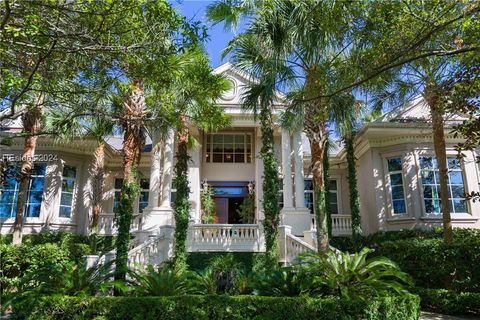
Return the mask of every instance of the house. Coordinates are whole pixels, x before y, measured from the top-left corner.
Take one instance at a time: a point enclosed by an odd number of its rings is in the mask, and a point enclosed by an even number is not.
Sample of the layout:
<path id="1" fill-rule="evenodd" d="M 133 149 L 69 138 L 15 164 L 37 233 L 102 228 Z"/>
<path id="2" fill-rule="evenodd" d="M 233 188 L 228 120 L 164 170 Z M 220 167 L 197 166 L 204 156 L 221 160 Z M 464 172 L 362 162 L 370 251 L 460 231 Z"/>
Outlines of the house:
<path id="1" fill-rule="evenodd" d="M 232 87 L 219 102 L 233 118 L 232 127 L 215 133 L 204 133 L 193 127 L 192 132 L 202 146 L 190 151 L 191 160 L 188 173 L 191 191 L 190 198 L 191 206 L 188 251 L 264 251 L 264 243 L 261 222 L 264 218 L 262 210 L 262 188 L 263 166 L 259 154 L 261 147 L 261 131 L 253 114 L 242 110 L 240 98 L 245 84 L 252 80 L 228 62 L 214 71 L 225 74 L 232 83 Z M 439 201 L 438 172 L 434 155 L 428 108 L 420 97 L 361 128 L 355 141 L 362 226 L 364 233 L 369 234 L 381 231 L 441 226 L 442 218 Z M 90 198 L 92 180 L 89 170 L 96 143 L 88 140 L 64 142 L 42 137 L 38 140 L 37 157 L 26 206 L 25 233 L 36 233 L 50 229 L 58 229 L 81 233 L 87 233 L 91 209 Z M 174 222 L 171 205 L 176 192 L 172 185 L 175 147 L 172 132 L 163 144 L 159 145 L 157 137 L 150 135 L 140 165 L 141 191 L 135 205 L 136 211 L 132 232 L 135 236 L 135 245 L 129 255 L 132 263 L 160 262 L 171 255 Z M 291 132 L 275 127 L 275 151 L 283 183 L 281 194 L 282 214 L 280 233 L 281 258 L 286 261 L 303 251 L 315 248 L 312 182 L 309 170 L 310 153 L 308 141 L 302 131 Z M 464 200 L 464 194 L 478 189 L 480 174 L 475 161 L 477 152 L 466 152 L 463 161 L 457 160 L 454 146 L 462 140 L 453 136 L 447 127 L 446 132 L 449 174 L 449 201 L 454 227 L 480 228 L 480 203 Z M 330 152 L 330 190 L 329 199 L 334 236 L 348 236 L 351 232 L 351 226 L 345 150 L 339 146 Z M 108 138 L 106 153 L 106 178 L 103 199 L 103 212 L 100 218 L 99 233 L 103 235 L 115 235 L 114 211 L 118 203 L 122 181 L 121 135 Z M 18 185 L 13 179 L 7 180 L 0 195 L 0 229 L 2 234 L 12 232 Z M 215 224 L 202 224 L 201 191 L 205 182 L 213 189 L 216 209 Z M 256 209 L 250 223 L 244 224 L 239 213 L 243 200 L 250 195 L 254 195 Z M 23 141 L 19 139 L 10 147 L 3 147 L 1 156 L 14 161 L 21 156 Z M 5 136 L 22 129 L 18 122 L 3 123 L 1 134 Z M 278 93 L 274 107 L 276 116 L 284 108 L 282 94 Z M 446 127 L 462 119 L 456 116 L 446 119 Z"/>

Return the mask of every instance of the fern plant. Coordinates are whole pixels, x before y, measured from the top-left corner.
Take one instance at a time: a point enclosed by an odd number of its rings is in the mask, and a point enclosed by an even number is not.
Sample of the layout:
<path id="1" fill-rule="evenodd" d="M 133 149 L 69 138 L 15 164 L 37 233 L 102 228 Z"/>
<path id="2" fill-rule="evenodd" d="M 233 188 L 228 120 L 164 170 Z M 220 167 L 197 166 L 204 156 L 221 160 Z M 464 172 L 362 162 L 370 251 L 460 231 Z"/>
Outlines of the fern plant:
<path id="1" fill-rule="evenodd" d="M 342 252 L 328 251 L 321 254 L 307 253 L 300 256 L 297 267 L 303 278 L 308 279 L 304 290 L 312 294 L 326 293 L 348 298 L 356 298 L 365 299 L 369 297 L 379 295 L 386 292 L 395 292 L 399 294 L 408 294 L 407 288 L 413 285 L 411 278 L 398 267 L 394 262 L 387 258 L 383 257 L 377 257 L 367 260 L 367 256 L 375 250 L 364 247 L 362 251 L 352 254 Z"/>

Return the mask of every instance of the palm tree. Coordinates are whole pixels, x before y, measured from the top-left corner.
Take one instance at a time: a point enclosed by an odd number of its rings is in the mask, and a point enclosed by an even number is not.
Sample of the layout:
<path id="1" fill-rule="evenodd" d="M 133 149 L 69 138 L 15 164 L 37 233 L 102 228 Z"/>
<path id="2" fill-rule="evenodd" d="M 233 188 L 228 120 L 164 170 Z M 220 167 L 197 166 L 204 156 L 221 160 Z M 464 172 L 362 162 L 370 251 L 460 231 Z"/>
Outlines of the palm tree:
<path id="1" fill-rule="evenodd" d="M 315 201 L 315 210 L 317 226 L 317 241 L 319 250 L 329 249 L 329 245 L 324 174 L 324 151 L 328 136 L 327 124 L 329 116 L 330 101 L 326 99 L 316 99 L 321 93 L 326 93 L 335 75 L 329 73 L 329 69 L 337 57 L 341 55 L 343 50 L 342 41 L 349 29 L 348 27 L 356 11 L 347 9 L 352 5 L 347 3 L 314 1 L 304 2 L 281 0 L 268 2 L 242 1 L 233 5 L 227 1 L 219 3 L 217 13 L 221 11 L 238 16 L 242 13 L 252 14 L 252 5 L 256 11 L 244 36 L 257 37 L 258 42 L 268 44 L 268 55 L 258 55 L 255 59 L 251 59 L 257 65 L 263 65 L 269 61 L 276 66 L 270 70 L 277 75 L 272 77 L 274 86 L 288 88 L 295 99 L 290 108 L 296 114 L 301 117 L 304 130 L 310 142 L 311 152 L 311 169 L 313 178 Z M 230 5 L 231 9 L 226 10 L 225 5 Z"/>
<path id="2" fill-rule="evenodd" d="M 201 49 L 193 47 L 178 58 L 180 69 L 177 77 L 168 88 L 170 106 L 166 106 L 165 110 L 175 131 L 175 141 L 177 145 L 176 162 L 174 169 L 175 178 L 174 183 L 177 195 L 174 204 L 175 229 L 174 242 L 174 264 L 177 271 L 186 270 L 186 240 L 188 227 L 190 207 L 189 199 L 188 164 L 190 158 L 188 150 L 199 145 L 191 134 L 190 127 L 194 126 L 205 132 L 214 131 L 229 125 L 231 121 L 224 113 L 222 108 L 214 104 L 215 100 L 220 98 L 223 92 L 229 88 L 229 82 L 221 75 L 213 75 L 208 59 Z"/>
<path id="3" fill-rule="evenodd" d="M 40 133 L 42 126 L 42 117 L 44 101 L 45 98 L 43 94 L 39 94 L 35 100 L 33 106 L 27 108 L 22 116 L 23 129 L 26 135 L 25 140 L 23 153 L 21 161 L 20 176 L 20 183 L 16 209 L 16 213 L 12 243 L 17 246 L 22 243 L 22 235 L 23 223 L 29 187 L 33 170 L 33 165 L 35 153 L 37 145 L 38 134 Z"/>

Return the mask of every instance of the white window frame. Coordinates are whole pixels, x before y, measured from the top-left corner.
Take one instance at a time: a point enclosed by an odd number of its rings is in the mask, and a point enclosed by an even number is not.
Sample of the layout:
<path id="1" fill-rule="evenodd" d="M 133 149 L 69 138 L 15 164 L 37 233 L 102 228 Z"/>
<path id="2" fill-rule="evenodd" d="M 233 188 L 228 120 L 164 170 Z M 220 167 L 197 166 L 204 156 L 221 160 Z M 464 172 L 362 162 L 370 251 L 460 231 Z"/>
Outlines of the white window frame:
<path id="1" fill-rule="evenodd" d="M 333 191 L 330 188 L 329 191 L 330 193 L 334 193 L 336 194 L 337 204 L 337 214 L 334 215 L 341 215 L 342 213 L 341 198 L 340 200 L 339 195 L 343 194 L 341 192 L 341 177 L 339 176 L 334 175 L 330 177 L 330 181 L 336 181 L 337 190 Z M 313 189 L 311 190 L 304 190 L 304 197 L 306 193 L 311 194 L 312 194 L 313 204 L 313 209 L 315 205 L 314 191 Z M 313 182 L 313 177 L 308 177 L 303 179 L 305 180 L 303 181 L 309 180 Z M 313 214 L 315 213 L 310 213 Z"/>
<path id="2" fill-rule="evenodd" d="M 203 162 L 210 164 L 250 164 L 254 163 L 254 145 L 253 141 L 254 137 L 253 133 L 249 132 L 219 132 L 217 133 L 209 133 L 204 135 L 204 144 L 205 148 L 203 148 Z M 226 136 L 229 135 L 244 135 L 244 162 L 235 162 L 235 149 L 232 154 L 234 158 L 232 162 L 225 162 L 223 158 L 224 153 L 224 149 L 222 149 L 222 162 L 213 162 L 213 137 L 216 135 Z M 247 140 L 247 136 L 251 137 L 250 138 L 250 162 L 248 159 L 249 153 L 247 152 L 248 146 Z M 210 145 L 210 152 L 207 152 L 207 145 Z M 210 161 L 207 161 L 207 154 L 210 159 Z M 222 146 L 225 145 L 225 142 L 222 142 Z M 210 137 L 211 141 L 208 141 Z"/>
<path id="3" fill-rule="evenodd" d="M 426 152 L 417 152 L 416 155 L 417 173 L 419 189 L 421 206 L 422 210 L 421 215 L 422 218 L 430 219 L 442 219 L 443 213 L 438 214 L 438 215 L 426 213 L 426 209 L 425 204 L 423 187 L 422 178 L 422 169 L 420 163 L 420 157 L 429 157 L 436 158 L 434 152 L 430 150 Z M 467 212 L 460 213 L 456 213 L 450 212 L 452 216 L 452 220 L 459 218 L 466 217 L 472 217 L 472 210 L 470 201 L 466 200 L 466 204 Z M 465 193 L 469 193 L 467 181 L 465 174 L 465 163 L 461 159 L 460 163 L 463 185 Z M 456 157 L 457 153 L 452 152 L 447 150 L 446 154 L 447 158 L 452 157 Z M 450 186 L 450 182 L 448 185 Z"/>
<path id="4" fill-rule="evenodd" d="M 411 214 L 409 199 L 406 184 L 410 182 L 408 180 L 409 176 L 405 172 L 405 168 L 406 160 L 405 162 L 406 154 L 404 153 L 389 153 L 382 155 L 383 163 L 384 177 L 383 181 L 384 181 L 387 204 L 387 210 L 388 218 L 395 219 L 408 219 L 412 217 Z M 402 184 L 404 197 L 405 207 L 405 213 L 395 213 L 394 210 L 392 194 L 392 188 L 390 174 L 397 174 L 402 173 Z M 401 165 L 402 169 L 396 171 L 390 172 L 388 166 L 388 160 L 394 158 L 401 158 Z"/>
<path id="5" fill-rule="evenodd" d="M 62 217 L 60 216 L 61 200 L 63 193 L 68 193 L 63 191 L 62 185 L 60 187 L 60 201 L 58 207 L 57 217 L 60 219 L 64 219 L 68 220 L 72 219 L 72 217 L 74 213 L 76 202 L 76 197 L 78 185 L 78 178 L 79 172 L 78 167 L 77 165 L 69 164 L 65 164 L 65 162 L 62 166 L 62 173 L 61 177 L 62 181 L 62 184 L 64 180 L 73 180 L 74 184 L 74 187 L 72 191 L 72 202 L 70 206 L 70 216 L 68 217 Z M 66 178 L 63 174 L 64 167 L 67 166 L 71 167 L 75 169 L 75 178 L 67 177 Z M 67 206 L 62 206 L 65 207 Z"/>

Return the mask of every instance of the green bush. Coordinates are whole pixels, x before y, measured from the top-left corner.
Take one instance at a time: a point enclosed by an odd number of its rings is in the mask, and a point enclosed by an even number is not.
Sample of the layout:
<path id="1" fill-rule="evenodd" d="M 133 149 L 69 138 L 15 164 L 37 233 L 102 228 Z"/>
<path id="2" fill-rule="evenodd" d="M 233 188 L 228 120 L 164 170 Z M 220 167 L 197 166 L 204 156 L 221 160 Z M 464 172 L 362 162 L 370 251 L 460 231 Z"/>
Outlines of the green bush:
<path id="1" fill-rule="evenodd" d="M 209 268 L 214 261 L 226 256 L 231 256 L 236 263 L 241 264 L 244 268 L 246 273 L 250 273 L 254 268 L 256 256 L 262 255 L 262 253 L 240 252 L 235 253 L 217 252 L 199 252 L 197 253 L 189 253 L 187 259 L 187 263 L 190 270 L 199 271 L 201 272 Z"/>
<path id="2" fill-rule="evenodd" d="M 422 308 L 445 314 L 461 314 L 480 315 L 480 293 L 465 292 L 457 293 L 456 292 L 443 289 L 417 289 L 417 293 L 421 296 L 421 304 Z"/>
<path id="3" fill-rule="evenodd" d="M 468 229 L 454 229 L 454 242 L 450 245 L 443 242 L 441 229 L 423 230 L 414 229 L 394 232 L 384 232 L 371 235 L 363 239 L 364 244 L 376 250 L 374 254 L 387 257 L 397 263 L 403 271 L 411 275 L 417 287 L 441 289 L 440 288 L 453 290 L 459 292 L 480 292 L 480 244 L 480 230 Z M 349 238 L 334 238 L 331 243 L 335 248 L 352 252 L 353 246 Z"/>
<path id="4" fill-rule="evenodd" d="M 401 320 L 418 319 L 419 311 L 419 297 L 412 295 L 406 297 L 388 296 L 368 301 L 349 300 L 334 298 L 319 299 L 279 297 L 209 295 L 204 296 L 146 297 L 91 297 L 85 298 L 58 296 L 51 296 L 45 297 L 36 305 L 19 306 L 14 311 L 13 319 L 34 319 L 39 320 L 62 319 L 120 319 L 125 320 L 132 319 L 151 320 L 218 319 L 238 320 L 257 319 L 267 320 L 288 319 L 294 320 L 307 319 L 339 320 L 344 319 L 376 319 Z"/>

